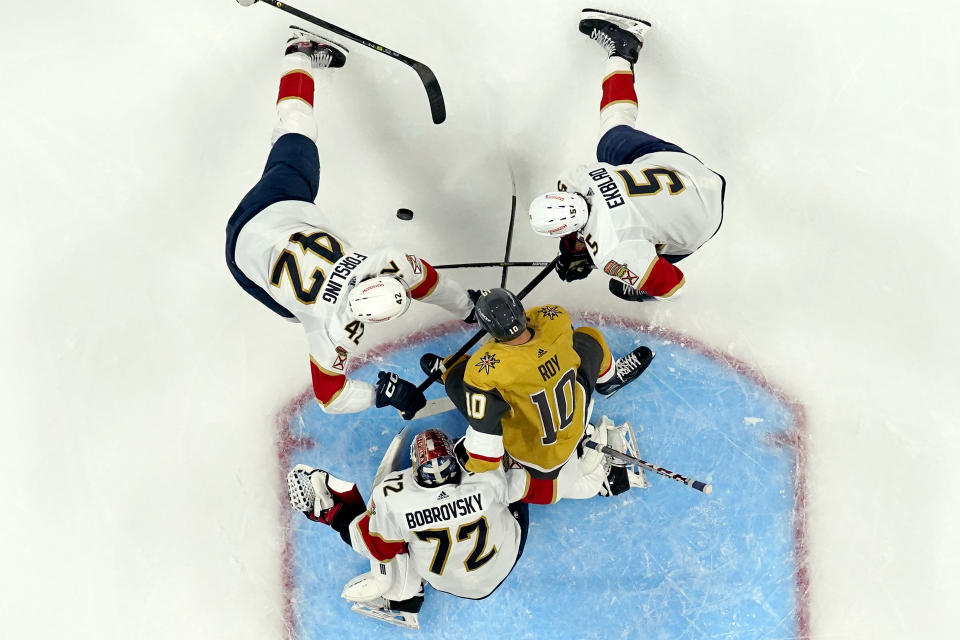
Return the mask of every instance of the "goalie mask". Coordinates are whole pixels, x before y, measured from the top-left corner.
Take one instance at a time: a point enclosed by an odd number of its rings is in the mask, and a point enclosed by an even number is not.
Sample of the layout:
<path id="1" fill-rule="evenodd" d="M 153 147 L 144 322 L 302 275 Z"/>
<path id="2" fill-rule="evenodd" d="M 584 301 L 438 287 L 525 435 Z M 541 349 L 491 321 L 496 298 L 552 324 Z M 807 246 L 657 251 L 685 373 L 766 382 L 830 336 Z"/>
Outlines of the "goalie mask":
<path id="1" fill-rule="evenodd" d="M 553 191 L 537 197 L 531 202 L 529 209 L 529 219 L 533 231 L 540 235 L 551 237 L 560 237 L 580 230 L 586 225 L 588 218 L 588 206 L 584 197 L 578 193 L 572 193 L 561 191 Z"/>
<path id="2" fill-rule="evenodd" d="M 410 454 L 417 483 L 426 487 L 434 487 L 459 481 L 460 471 L 454 450 L 454 444 L 448 435 L 439 429 L 427 429 L 414 437 L 410 447 Z"/>
<path id="3" fill-rule="evenodd" d="M 405 286 L 399 279 L 391 277 L 375 277 L 361 282 L 352 288 L 347 297 L 347 303 L 349 312 L 353 318 L 362 322 L 373 323 L 388 322 L 403 314 L 410 305 L 411 297 L 409 292 Z"/>

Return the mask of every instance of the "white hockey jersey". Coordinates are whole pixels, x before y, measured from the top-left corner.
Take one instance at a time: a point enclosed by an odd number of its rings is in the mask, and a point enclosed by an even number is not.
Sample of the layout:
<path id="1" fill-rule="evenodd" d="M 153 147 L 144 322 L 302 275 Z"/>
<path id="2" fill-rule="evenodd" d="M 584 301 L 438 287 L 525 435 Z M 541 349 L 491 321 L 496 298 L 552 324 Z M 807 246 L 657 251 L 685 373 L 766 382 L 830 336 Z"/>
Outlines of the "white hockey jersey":
<path id="1" fill-rule="evenodd" d="M 672 151 L 662 151 L 644 155 L 631 164 L 616 166 L 600 163 L 575 167 L 559 180 L 567 189 L 584 195 L 592 207 L 588 222 L 579 234 L 586 245 L 596 266 L 606 274 L 655 297 L 670 298 L 685 284 L 682 271 L 660 256 L 683 256 L 691 254 L 715 234 L 722 222 L 724 179 L 689 154 Z"/>
<path id="2" fill-rule="evenodd" d="M 502 468 L 478 474 L 463 473 L 461 484 L 444 485 L 433 488 L 420 486 L 416 481 L 412 467 L 391 474 L 373 489 L 369 510 L 354 520 L 350 528 L 351 546 L 365 557 L 385 563 L 401 553 L 408 553 L 413 567 L 434 588 L 463 598 L 480 599 L 492 593 L 511 571 L 517 559 L 521 537 L 520 525 L 508 510 L 509 497 L 506 475 Z"/>
<path id="3" fill-rule="evenodd" d="M 347 294 L 353 283 L 380 274 L 395 275 L 404 281 L 414 299 L 435 304 L 465 318 L 471 308 L 466 292 L 452 281 L 443 278 L 428 264 L 416 256 L 391 249 L 368 250 L 351 246 L 333 224 L 328 224 L 321 209 L 312 203 L 290 200 L 273 203 L 247 222 L 238 235 L 235 254 L 236 263 L 243 273 L 292 314 L 306 331 L 314 392 L 323 409 L 329 413 L 349 413 L 366 409 L 375 403 L 375 386 L 345 377 L 351 355 L 361 350 L 364 324 L 349 317 L 346 306 Z"/>

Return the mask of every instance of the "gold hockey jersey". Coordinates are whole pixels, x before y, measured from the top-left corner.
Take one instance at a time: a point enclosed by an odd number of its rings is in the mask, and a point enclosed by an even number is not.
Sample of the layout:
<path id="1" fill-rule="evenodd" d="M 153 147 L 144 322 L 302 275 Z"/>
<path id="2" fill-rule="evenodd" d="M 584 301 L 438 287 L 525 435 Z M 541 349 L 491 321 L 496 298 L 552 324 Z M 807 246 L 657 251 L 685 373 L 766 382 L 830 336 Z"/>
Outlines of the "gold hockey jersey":
<path id="1" fill-rule="evenodd" d="M 469 422 L 465 443 L 470 456 L 467 466 L 470 471 L 483 471 L 499 464 L 505 450 L 515 460 L 531 470 L 547 473 L 558 469 L 572 454 L 584 432 L 587 393 L 577 374 L 582 360 L 573 347 L 573 329 L 570 317 L 564 309 L 553 304 L 527 309 L 528 327 L 534 334 L 526 344 L 512 345 L 489 341 L 475 351 L 467 363 L 463 379 L 466 392 L 467 417 Z"/>

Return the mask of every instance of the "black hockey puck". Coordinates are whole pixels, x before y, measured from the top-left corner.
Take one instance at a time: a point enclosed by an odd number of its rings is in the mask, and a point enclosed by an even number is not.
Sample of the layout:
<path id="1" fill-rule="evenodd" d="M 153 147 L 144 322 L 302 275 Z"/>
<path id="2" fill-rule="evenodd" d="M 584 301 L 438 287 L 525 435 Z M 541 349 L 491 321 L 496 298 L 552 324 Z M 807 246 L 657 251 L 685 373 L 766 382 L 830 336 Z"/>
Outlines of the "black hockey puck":
<path id="1" fill-rule="evenodd" d="M 396 218 L 407 221 L 412 219 L 414 214 L 410 209 L 404 208 L 399 208 L 396 213 Z"/>

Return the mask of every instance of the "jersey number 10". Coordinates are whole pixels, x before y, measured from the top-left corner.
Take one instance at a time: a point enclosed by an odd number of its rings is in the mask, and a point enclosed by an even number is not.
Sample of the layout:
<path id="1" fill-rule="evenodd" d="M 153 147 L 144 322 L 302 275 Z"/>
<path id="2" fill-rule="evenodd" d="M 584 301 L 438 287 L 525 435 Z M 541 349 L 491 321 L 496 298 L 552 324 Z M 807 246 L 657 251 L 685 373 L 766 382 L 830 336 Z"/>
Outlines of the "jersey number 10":
<path id="1" fill-rule="evenodd" d="M 545 388 L 529 396 L 539 412 L 543 434 L 541 440 L 544 445 L 549 445 L 557 443 L 557 433 L 572 424 L 576 411 L 576 373 L 575 369 L 569 369 L 554 385 L 552 392 L 555 402 L 556 413 L 551 405 L 549 396 Z"/>

